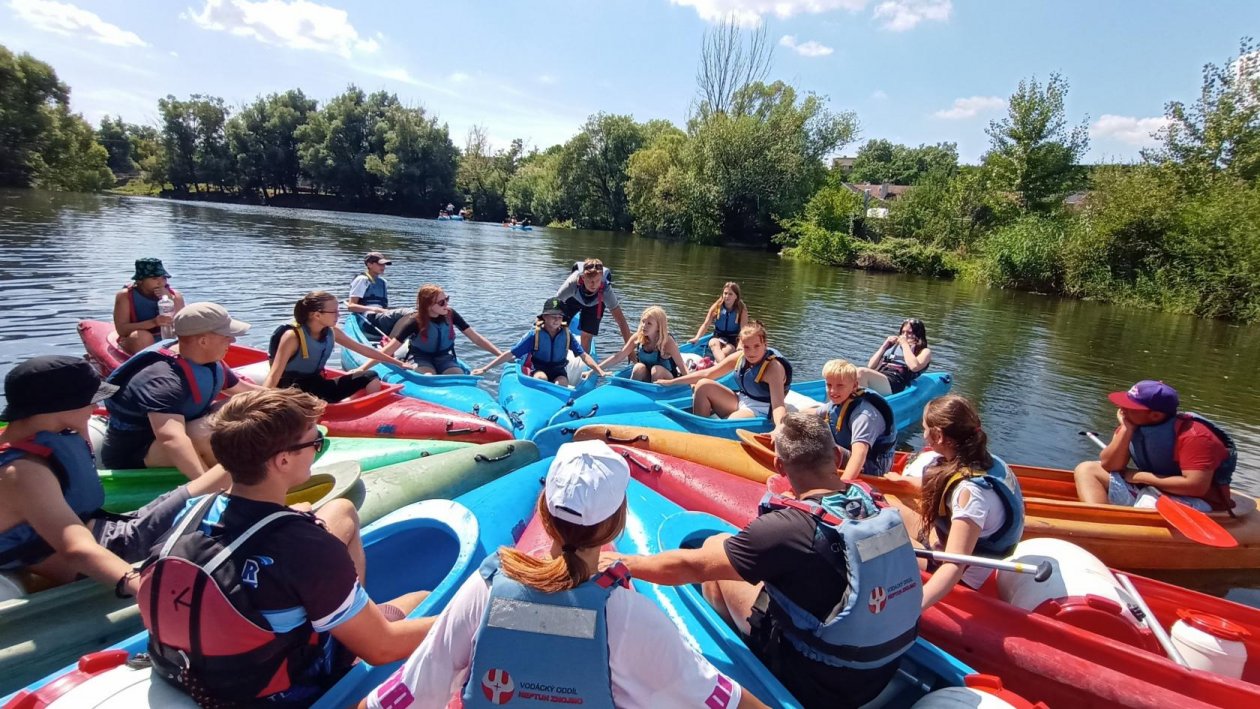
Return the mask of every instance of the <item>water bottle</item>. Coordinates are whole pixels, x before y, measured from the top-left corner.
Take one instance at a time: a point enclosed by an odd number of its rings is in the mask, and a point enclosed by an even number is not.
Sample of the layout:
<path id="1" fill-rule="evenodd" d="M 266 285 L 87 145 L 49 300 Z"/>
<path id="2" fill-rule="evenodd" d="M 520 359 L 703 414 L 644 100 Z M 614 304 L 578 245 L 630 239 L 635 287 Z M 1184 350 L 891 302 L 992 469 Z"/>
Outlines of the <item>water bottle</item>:
<path id="1" fill-rule="evenodd" d="M 175 311 L 175 302 L 168 292 L 164 292 L 158 301 L 158 310 L 159 316 L 173 316 Z M 169 323 L 161 326 L 161 336 L 164 341 L 175 337 L 173 325 Z"/>

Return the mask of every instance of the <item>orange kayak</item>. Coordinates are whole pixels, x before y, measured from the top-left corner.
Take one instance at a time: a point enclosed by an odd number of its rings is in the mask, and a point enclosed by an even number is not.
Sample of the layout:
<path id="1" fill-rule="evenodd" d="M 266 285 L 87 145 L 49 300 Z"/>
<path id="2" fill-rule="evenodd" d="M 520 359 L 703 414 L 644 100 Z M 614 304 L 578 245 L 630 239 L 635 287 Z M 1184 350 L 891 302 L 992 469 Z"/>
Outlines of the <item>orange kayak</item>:
<path id="1" fill-rule="evenodd" d="M 1072 471 L 1011 464 L 1021 484 L 1026 506 L 1024 538 L 1052 537 L 1066 540 L 1085 548 L 1110 566 L 1134 571 L 1215 570 L 1260 570 L 1260 515 L 1256 511 L 1256 498 L 1234 494 L 1236 505 L 1232 513 L 1214 512 L 1209 515 L 1238 541 L 1238 547 L 1226 548 L 1204 546 L 1175 531 L 1156 510 L 1103 504 L 1090 504 L 1077 501 Z M 573 440 L 596 439 L 652 451 L 695 462 L 760 483 L 773 474 L 773 454 L 766 439 L 747 434 L 739 441 L 642 427 L 598 425 L 585 426 L 576 433 Z M 917 497 L 917 488 L 903 482 L 863 476 L 864 480 L 881 491 L 907 500 Z M 909 456 L 899 455 L 893 470 L 899 470 Z"/>

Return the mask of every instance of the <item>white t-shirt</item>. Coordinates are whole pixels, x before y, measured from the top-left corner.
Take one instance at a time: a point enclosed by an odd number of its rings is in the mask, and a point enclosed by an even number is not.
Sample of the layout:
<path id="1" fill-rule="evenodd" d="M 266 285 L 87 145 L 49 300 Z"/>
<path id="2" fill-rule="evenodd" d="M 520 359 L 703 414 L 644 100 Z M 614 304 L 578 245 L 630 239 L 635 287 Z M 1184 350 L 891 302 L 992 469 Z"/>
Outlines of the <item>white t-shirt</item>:
<path id="1" fill-rule="evenodd" d="M 988 537 L 997 532 L 1006 521 L 1006 512 L 999 493 L 994 490 L 982 487 L 974 482 L 964 480 L 956 485 L 951 494 L 949 506 L 951 510 L 951 520 L 969 520 L 980 526 L 980 538 Z M 971 565 L 964 573 L 962 581 L 971 588 L 979 588 L 992 572 L 992 569 Z M 969 492 L 966 504 L 960 504 L 965 492 Z"/>
<path id="2" fill-rule="evenodd" d="M 367 276 L 363 274 L 358 274 L 351 282 L 349 296 L 351 298 L 362 298 L 366 292 L 370 282 Z"/>
<path id="3" fill-rule="evenodd" d="M 606 614 L 613 699 L 616 706 L 623 709 L 667 707 L 736 708 L 741 698 L 742 687 L 716 670 L 706 659 L 687 645 L 667 616 L 647 598 L 631 590 L 618 587 L 608 599 Z M 481 574 L 475 574 L 464 583 L 423 642 L 399 670 L 367 696 L 370 709 L 401 709 L 428 707 L 445 708 L 453 697 L 460 696 L 470 673 L 474 643 L 490 595 L 488 586 Z"/>

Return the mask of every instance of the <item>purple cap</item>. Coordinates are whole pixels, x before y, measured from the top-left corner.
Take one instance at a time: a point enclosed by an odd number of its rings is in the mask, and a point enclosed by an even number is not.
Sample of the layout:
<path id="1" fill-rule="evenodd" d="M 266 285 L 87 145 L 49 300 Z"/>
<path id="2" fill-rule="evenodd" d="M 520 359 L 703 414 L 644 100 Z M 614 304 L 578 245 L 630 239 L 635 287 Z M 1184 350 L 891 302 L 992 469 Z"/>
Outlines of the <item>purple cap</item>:
<path id="1" fill-rule="evenodd" d="M 1138 382 L 1125 392 L 1116 392 L 1109 395 L 1109 400 L 1119 408 L 1134 410 L 1146 410 L 1159 412 L 1171 415 L 1176 415 L 1179 405 L 1179 396 L 1175 389 L 1161 381 L 1149 380 L 1143 380 Z"/>

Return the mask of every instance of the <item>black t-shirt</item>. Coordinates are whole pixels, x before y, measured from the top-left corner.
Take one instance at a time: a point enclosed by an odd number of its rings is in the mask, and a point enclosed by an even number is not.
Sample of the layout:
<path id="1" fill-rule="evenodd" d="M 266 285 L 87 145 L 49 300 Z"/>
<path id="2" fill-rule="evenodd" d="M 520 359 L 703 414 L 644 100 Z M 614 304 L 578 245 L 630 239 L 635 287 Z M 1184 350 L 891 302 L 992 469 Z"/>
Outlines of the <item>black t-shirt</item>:
<path id="1" fill-rule="evenodd" d="M 411 318 L 400 334 L 399 340 L 406 340 L 416 335 L 419 330 L 419 321 L 418 316 Z M 470 326 L 466 321 L 455 309 L 451 308 L 449 312 L 450 319 L 457 331 L 462 332 L 466 331 Z M 431 319 L 430 322 L 441 326 L 445 325 L 448 316 L 444 315 Z"/>
<path id="2" fill-rule="evenodd" d="M 135 374 L 113 398 L 113 402 L 125 410 L 148 413 L 179 414 L 189 387 L 176 364 L 159 360 L 145 367 Z M 231 368 L 224 367 L 223 389 L 230 389 L 238 384 L 239 380 Z M 206 368 L 223 366 L 218 363 L 206 365 L 197 364 L 190 361 L 192 368 Z"/>

